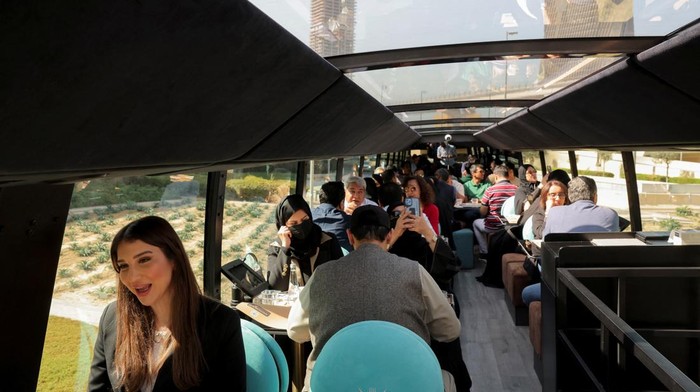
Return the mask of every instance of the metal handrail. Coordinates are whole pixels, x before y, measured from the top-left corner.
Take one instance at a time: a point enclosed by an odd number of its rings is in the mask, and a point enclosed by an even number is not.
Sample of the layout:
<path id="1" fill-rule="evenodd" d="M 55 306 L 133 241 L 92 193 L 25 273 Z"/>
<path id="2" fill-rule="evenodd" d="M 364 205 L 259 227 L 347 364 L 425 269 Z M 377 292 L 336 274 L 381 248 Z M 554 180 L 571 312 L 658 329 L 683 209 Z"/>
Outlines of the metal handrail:
<path id="1" fill-rule="evenodd" d="M 579 280 L 576 275 L 585 275 L 593 272 L 594 268 L 578 269 L 558 268 L 557 273 L 557 280 L 565 285 L 570 292 L 574 294 L 593 315 L 601 322 L 623 347 L 642 363 L 650 372 L 671 391 L 700 391 L 700 387 L 657 350 L 634 329 L 614 312 Z M 700 273 L 700 269 L 693 267 L 688 268 L 653 268 L 653 272 L 659 274 L 670 274 L 676 277 L 679 269 L 688 270 L 692 276 Z M 614 277 L 614 273 L 624 270 L 636 270 L 640 272 L 647 268 L 613 268 L 609 271 L 601 272 Z"/>

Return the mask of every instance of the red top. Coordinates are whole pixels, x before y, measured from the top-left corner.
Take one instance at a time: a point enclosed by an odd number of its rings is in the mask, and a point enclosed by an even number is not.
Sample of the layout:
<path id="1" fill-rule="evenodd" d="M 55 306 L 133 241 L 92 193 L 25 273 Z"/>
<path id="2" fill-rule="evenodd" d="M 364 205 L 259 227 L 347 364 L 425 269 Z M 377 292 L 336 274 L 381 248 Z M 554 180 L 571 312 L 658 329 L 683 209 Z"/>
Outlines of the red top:
<path id="1" fill-rule="evenodd" d="M 435 233 L 439 235 L 440 234 L 439 227 L 439 211 L 435 204 L 429 204 L 422 207 L 423 208 L 423 212 L 427 217 Z"/>

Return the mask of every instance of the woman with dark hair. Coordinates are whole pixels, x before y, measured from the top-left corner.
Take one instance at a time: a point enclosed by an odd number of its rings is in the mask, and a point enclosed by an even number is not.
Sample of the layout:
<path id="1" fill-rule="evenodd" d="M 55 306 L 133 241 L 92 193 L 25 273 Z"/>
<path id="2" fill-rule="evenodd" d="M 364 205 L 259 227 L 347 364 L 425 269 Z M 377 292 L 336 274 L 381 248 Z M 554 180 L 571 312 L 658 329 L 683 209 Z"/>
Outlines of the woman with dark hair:
<path id="1" fill-rule="evenodd" d="M 571 204 L 568 198 L 568 187 L 563 182 L 556 180 L 546 182 L 542 189 L 540 200 L 535 211 L 532 216 L 533 222 L 533 231 L 535 239 L 542 239 L 542 234 L 545 226 L 546 216 L 550 210 L 554 207 Z M 532 284 L 524 288 L 521 295 L 524 303 L 528 306 L 532 302 L 541 300 L 541 283 L 538 282 L 539 278 L 539 273 L 536 267 L 525 268 L 534 281 L 539 283 Z M 539 248 L 533 246 L 533 256 L 540 256 Z M 532 263 L 528 259 L 523 263 Z"/>
<path id="2" fill-rule="evenodd" d="M 287 291 L 289 286 L 290 264 L 295 263 L 298 274 L 297 280 L 302 286 L 308 280 L 316 267 L 328 261 L 341 258 L 343 254 L 339 242 L 333 234 L 325 232 L 317 225 L 313 223 L 310 208 L 306 201 L 299 195 L 288 195 L 276 208 L 276 225 L 278 229 L 278 239 L 272 244 L 268 253 L 268 280 L 271 287 L 276 290 Z"/>
<path id="3" fill-rule="evenodd" d="M 536 239 L 542 239 L 542 233 L 544 229 L 546 214 L 550 211 L 552 207 L 571 204 L 568 198 L 568 187 L 563 182 L 556 180 L 551 180 L 544 185 L 541 193 L 542 197 L 539 198 L 538 208 L 532 213 L 533 233 Z"/>
<path id="4" fill-rule="evenodd" d="M 521 215 L 524 211 L 539 195 L 540 190 L 538 187 L 540 183 L 537 179 L 537 171 L 532 165 L 526 164 L 518 168 L 518 177 L 520 180 L 520 184 L 514 196 L 515 212 L 517 215 Z"/>
<path id="5" fill-rule="evenodd" d="M 181 240 L 168 222 L 160 217 L 148 216 L 129 223 L 116 234 L 111 246 L 112 265 L 118 276 L 117 300 L 106 307 L 102 316 L 95 344 L 88 391 L 131 391 L 214 390 L 225 384 L 231 390 L 246 391 L 246 363 L 239 316 L 235 311 L 202 295 Z"/>
<path id="6" fill-rule="evenodd" d="M 404 187 L 405 196 L 408 198 L 418 198 L 420 202 L 421 211 L 428 219 L 435 233 L 439 235 L 439 211 L 435 204 L 435 194 L 431 185 L 428 184 L 424 178 L 416 176 L 408 176 L 404 178 L 402 186 Z"/>

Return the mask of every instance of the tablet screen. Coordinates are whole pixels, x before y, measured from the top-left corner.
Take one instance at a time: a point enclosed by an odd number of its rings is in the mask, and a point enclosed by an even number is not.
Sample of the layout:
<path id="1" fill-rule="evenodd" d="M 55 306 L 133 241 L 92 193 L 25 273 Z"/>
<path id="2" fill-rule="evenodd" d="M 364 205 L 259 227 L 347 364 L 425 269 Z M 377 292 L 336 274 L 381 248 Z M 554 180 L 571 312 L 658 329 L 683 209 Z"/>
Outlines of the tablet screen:
<path id="1" fill-rule="evenodd" d="M 241 260 L 234 260 L 221 267 L 221 271 L 225 276 L 239 287 L 244 293 L 252 298 L 256 296 L 269 287 L 268 284 L 262 276 L 251 268 Z"/>

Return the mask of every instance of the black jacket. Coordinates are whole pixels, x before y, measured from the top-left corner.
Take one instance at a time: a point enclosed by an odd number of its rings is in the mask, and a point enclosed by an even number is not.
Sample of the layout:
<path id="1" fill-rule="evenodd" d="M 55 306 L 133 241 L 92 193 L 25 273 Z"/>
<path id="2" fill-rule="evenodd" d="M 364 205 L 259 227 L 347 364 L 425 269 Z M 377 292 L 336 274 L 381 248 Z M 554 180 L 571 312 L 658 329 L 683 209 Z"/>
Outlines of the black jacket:
<path id="1" fill-rule="evenodd" d="M 200 386 L 188 391 L 206 391 L 219 390 L 224 385 L 227 391 L 246 392 L 246 362 L 241 329 L 240 319 L 236 311 L 206 297 L 202 297 L 198 323 L 198 332 L 208 370 L 202 372 Z M 113 367 L 116 344 L 116 301 L 106 307 L 101 318 L 92 361 L 88 391 L 114 391 L 114 381 Z M 165 391 L 177 391 L 172 376 L 172 356 L 165 361 L 159 372 L 152 392 Z"/>
<path id="2" fill-rule="evenodd" d="M 302 273 L 303 283 L 307 282 L 314 270 L 320 265 L 328 261 L 336 260 L 344 256 L 337 238 L 331 233 L 323 232 L 316 256 L 301 262 L 290 255 L 289 248 L 283 248 L 276 242 L 271 245 L 268 251 L 268 279 L 271 289 L 283 291 L 287 291 L 289 284 L 289 266 L 293 259 Z"/>

